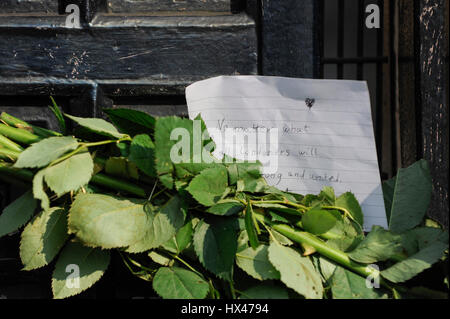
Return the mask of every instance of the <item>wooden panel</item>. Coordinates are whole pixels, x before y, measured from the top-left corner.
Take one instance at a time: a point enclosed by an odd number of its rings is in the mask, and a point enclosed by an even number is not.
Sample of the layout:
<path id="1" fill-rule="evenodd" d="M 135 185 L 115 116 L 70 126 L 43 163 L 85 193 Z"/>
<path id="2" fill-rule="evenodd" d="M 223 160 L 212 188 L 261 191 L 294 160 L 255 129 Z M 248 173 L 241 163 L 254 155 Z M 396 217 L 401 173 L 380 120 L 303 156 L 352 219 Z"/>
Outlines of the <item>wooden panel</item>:
<path id="1" fill-rule="evenodd" d="M 52 13 L 56 14 L 58 11 L 58 0 L 0 0 L 0 14 L 9 13 Z"/>
<path id="2" fill-rule="evenodd" d="M 211 11 L 230 12 L 231 8 L 231 2 L 234 0 L 180 0 L 176 1 L 172 0 L 107 0 L 108 10 L 113 13 L 134 12 L 144 12 L 167 11 Z"/>
<path id="3" fill-rule="evenodd" d="M 184 84 L 214 75 L 253 74 L 257 72 L 257 47 L 254 21 L 243 14 L 208 17 L 129 17 L 125 20 L 119 16 L 97 16 L 89 29 L 76 30 L 64 28 L 64 17 L 0 17 L 0 78 L 23 78 L 38 77 L 50 79 L 54 77 L 69 80 L 109 80 L 114 79 L 123 81 L 143 79 L 147 84 L 173 81 Z"/>
<path id="4" fill-rule="evenodd" d="M 433 180 L 433 187 L 432 204 L 429 212 L 430 216 L 440 221 L 448 230 L 449 214 L 449 199 L 448 195 L 449 179 L 449 113 L 446 92 L 447 87 L 445 75 L 446 40 L 445 35 L 445 0 L 420 0 L 419 12 L 417 17 L 420 43 L 418 55 L 420 62 L 418 66 L 418 71 L 420 87 L 421 119 L 421 141 L 423 157 L 430 162 Z"/>

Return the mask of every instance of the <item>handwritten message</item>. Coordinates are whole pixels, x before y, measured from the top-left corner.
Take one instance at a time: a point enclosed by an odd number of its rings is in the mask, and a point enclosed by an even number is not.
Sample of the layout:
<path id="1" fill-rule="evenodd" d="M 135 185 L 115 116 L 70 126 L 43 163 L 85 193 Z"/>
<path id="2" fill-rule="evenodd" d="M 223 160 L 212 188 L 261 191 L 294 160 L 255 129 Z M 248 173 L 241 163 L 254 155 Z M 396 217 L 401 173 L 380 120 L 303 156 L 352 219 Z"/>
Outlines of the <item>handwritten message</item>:
<path id="1" fill-rule="evenodd" d="M 207 128 L 224 132 L 231 129 L 236 133 L 257 134 L 271 131 L 275 127 L 278 133 L 278 144 L 276 148 L 268 147 L 248 147 L 253 141 L 235 141 L 224 146 L 223 153 L 229 154 L 232 147 L 237 158 L 246 158 L 250 155 L 258 159 L 262 156 L 276 158 L 276 172 L 265 164 L 263 174 L 269 184 L 283 190 L 304 194 L 310 193 L 317 194 L 325 186 L 333 186 L 337 195 L 349 191 L 353 192 L 360 202 L 365 216 L 365 229 L 370 230 L 373 225 L 387 227 L 371 114 L 370 100 L 366 82 L 358 81 L 317 80 L 259 76 L 222 76 L 194 83 L 185 89 L 190 119 L 200 114 L 205 121 Z"/>

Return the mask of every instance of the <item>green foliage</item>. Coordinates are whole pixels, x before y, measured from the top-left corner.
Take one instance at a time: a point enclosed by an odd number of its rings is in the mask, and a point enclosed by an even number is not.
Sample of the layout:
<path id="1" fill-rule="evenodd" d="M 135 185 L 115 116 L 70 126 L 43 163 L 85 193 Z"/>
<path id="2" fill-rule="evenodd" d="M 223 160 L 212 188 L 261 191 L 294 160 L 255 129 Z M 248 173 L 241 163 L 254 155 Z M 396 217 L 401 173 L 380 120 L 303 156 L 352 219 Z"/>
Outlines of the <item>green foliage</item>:
<path id="1" fill-rule="evenodd" d="M 149 134 L 153 132 L 156 120 L 151 116 L 146 113 L 140 111 L 129 109 L 122 109 L 103 109 L 103 112 L 105 112 L 114 125 L 123 133 L 133 136 L 140 134 Z"/>
<path id="2" fill-rule="evenodd" d="M 45 191 L 44 186 L 44 178 L 46 171 L 47 170 L 43 169 L 38 172 L 35 175 L 33 179 L 32 185 L 32 189 L 34 198 L 40 200 L 41 202 L 41 206 L 43 210 L 47 210 L 49 209 L 50 201 Z"/>
<path id="3" fill-rule="evenodd" d="M 161 267 L 156 274 L 153 281 L 153 287 L 160 296 L 166 299 L 201 299 L 205 298 L 209 290 L 209 284 L 198 275 L 196 273 L 177 267 Z"/>
<path id="4" fill-rule="evenodd" d="M 115 138 L 119 139 L 124 137 L 125 135 L 120 133 L 112 124 L 102 119 L 94 118 L 83 118 L 65 114 L 64 115 L 78 124 L 83 127 L 91 131 L 104 136 Z"/>
<path id="5" fill-rule="evenodd" d="M 313 208 L 305 213 L 302 218 L 302 224 L 305 230 L 313 234 L 318 235 L 324 234 L 331 230 L 336 225 L 338 221 L 338 217 L 330 211 L 318 209 Z"/>
<path id="6" fill-rule="evenodd" d="M 270 246 L 268 250 L 269 259 L 276 269 L 280 272 L 281 280 L 287 287 L 291 288 L 306 298 L 315 299 L 322 298 L 323 292 L 323 288 L 320 276 L 315 269 L 313 264 L 307 257 L 303 257 L 298 251 L 292 248 L 283 246 L 273 242 Z"/>
<path id="7" fill-rule="evenodd" d="M 66 123 L 63 114 L 61 110 L 52 96 L 50 96 L 51 102 L 52 100 L 52 105 L 49 106 L 50 110 L 52 111 L 56 118 L 58 122 L 60 130 L 63 134 L 66 134 Z"/>
<path id="8" fill-rule="evenodd" d="M 154 160 L 155 147 L 151 139 L 148 135 L 142 134 L 134 137 L 131 143 L 130 147 L 130 151 L 129 158 L 131 162 L 135 163 L 138 168 L 143 172 L 149 176 L 154 177 L 156 176 L 156 172 L 154 163 L 155 159 Z"/>
<path id="9" fill-rule="evenodd" d="M 84 246 L 78 242 L 70 241 L 63 249 L 56 263 L 52 276 L 52 288 L 54 299 L 61 299 L 76 295 L 89 288 L 94 284 L 102 277 L 108 266 L 110 261 L 110 255 L 109 251 L 96 248 L 91 248 Z M 67 284 L 69 280 L 70 285 Z"/>
<path id="10" fill-rule="evenodd" d="M 195 229 L 193 240 L 195 251 L 200 261 L 206 269 L 223 279 L 230 281 L 232 280 L 233 267 L 237 248 L 237 236 L 235 220 L 218 220 L 213 223 L 208 223 L 201 220 Z"/>
<path id="11" fill-rule="evenodd" d="M 47 185 L 59 196 L 71 191 L 75 191 L 89 182 L 93 173 L 94 165 L 91 156 L 89 152 L 76 154 L 65 160 L 55 165 L 46 168 L 44 178 Z"/>
<path id="12" fill-rule="evenodd" d="M 364 240 L 353 250 L 349 253 L 349 257 L 358 262 L 369 264 L 387 260 L 401 253 L 402 249 L 399 236 L 391 233 L 378 226 L 374 226 L 372 230 Z"/>
<path id="13" fill-rule="evenodd" d="M 191 181 L 187 189 L 192 196 L 201 204 L 205 206 L 212 206 L 216 204 L 224 196 L 226 191 L 227 191 L 228 181 L 226 168 L 222 166 L 218 166 L 215 168 L 209 168 L 204 170 Z"/>
<path id="14" fill-rule="evenodd" d="M 399 169 L 397 176 L 390 181 L 384 183 L 383 188 L 387 212 L 389 227 L 393 232 L 400 233 L 419 225 L 424 218 L 430 202 L 432 189 L 431 178 L 428 163 L 424 160 L 422 160 L 404 169 Z"/>
<path id="15" fill-rule="evenodd" d="M 183 226 L 185 215 L 183 204 L 179 196 L 173 196 L 166 204 L 161 207 L 153 207 L 149 204 L 144 205 L 144 209 L 147 213 L 147 221 L 145 225 L 145 232 L 141 239 L 128 247 L 127 251 L 135 253 L 139 252 L 143 252 L 153 248 L 155 248 L 163 244 L 172 238 L 176 233 L 178 229 Z"/>
<path id="16" fill-rule="evenodd" d="M 25 270 L 37 269 L 46 265 L 53 260 L 68 238 L 67 227 L 67 212 L 63 209 L 54 207 L 46 211 L 43 211 L 36 216 L 25 228 L 21 235 L 20 250 L 20 256 Z"/>
<path id="17" fill-rule="evenodd" d="M 107 174 L 127 179 L 132 179 L 137 180 L 139 179 L 139 175 L 137 166 L 124 157 L 109 157 L 106 162 L 104 169 Z"/>
<path id="18" fill-rule="evenodd" d="M 207 212 L 215 215 L 224 216 L 229 216 L 234 215 L 242 211 L 244 208 L 241 202 L 238 201 L 233 199 L 227 199 L 225 200 L 221 200 L 216 204 L 210 207 L 206 210 Z"/>
<path id="19" fill-rule="evenodd" d="M 15 167 L 20 168 L 36 168 L 43 167 L 47 165 L 51 162 L 57 159 L 62 155 L 69 151 L 76 149 L 78 146 L 78 141 L 72 137 L 65 137 L 51 137 L 40 141 L 32 145 L 21 153 L 16 163 L 15 162 Z"/>
<path id="20" fill-rule="evenodd" d="M 28 222 L 31 218 L 37 206 L 37 200 L 33 196 L 32 191 L 27 191 L 13 202 L 5 208 L 0 216 L 0 237 L 17 230 Z"/>
<path id="21" fill-rule="evenodd" d="M 68 226 L 69 228 L 69 233 L 74 234 L 85 244 L 92 247 L 101 247 L 106 249 L 120 247 L 126 247 L 135 244 L 141 240 L 147 232 L 147 226 L 151 221 L 151 213 L 142 200 L 128 199 L 122 199 L 106 195 L 98 194 L 79 194 L 75 199 L 70 209 Z"/>
<path id="22" fill-rule="evenodd" d="M 172 140 L 171 135 L 174 129 L 186 129 L 192 137 L 192 121 L 175 117 L 163 117 L 157 119 L 155 126 L 155 167 L 160 180 L 166 188 L 172 189 L 174 181 L 172 175 L 174 167 L 171 157 L 171 150 L 178 141 Z M 192 158 L 189 152 L 188 161 Z M 192 146 L 192 140 L 188 145 Z"/>
<path id="23" fill-rule="evenodd" d="M 375 226 L 367 235 L 362 230 L 364 212 L 352 192 L 337 194 L 332 187 L 324 187 L 320 193 L 302 195 L 283 191 L 267 184 L 260 172 L 261 163 L 242 163 L 229 158 L 219 161 L 210 154 L 215 145 L 206 133 L 200 141 L 193 139 L 207 128 L 199 116 L 195 122 L 185 118 L 171 117 L 154 118 L 142 112 L 123 109 L 110 109 L 105 111 L 115 125 L 100 119 L 88 119 L 65 115 L 90 133 L 82 136 L 35 136 L 22 128 L 2 124 L 2 136 L 6 134 L 15 142 L 32 144 L 15 150 L 20 154 L 14 166 L 0 160 L 1 180 L 5 174 L 32 182 L 32 189 L 5 208 L 0 217 L 0 236 L 16 231 L 24 225 L 19 251 L 25 270 L 40 268 L 57 259 L 52 280 L 54 298 L 67 298 L 87 289 L 100 279 L 108 267 L 111 250 L 117 251 L 132 274 L 151 283 L 155 292 L 163 298 L 336 298 L 390 298 L 421 294 L 425 297 L 442 296 L 443 292 L 433 290 L 425 283 L 418 288 L 409 288 L 409 281 L 434 265 L 446 262 L 448 253 L 448 233 L 442 230 L 436 222 L 424 218 L 430 201 L 431 184 L 429 170 L 425 160 L 399 171 L 398 176 L 383 185 L 390 230 Z M 379 266 L 381 289 L 366 288 L 366 277 L 374 275 L 370 264 Z M 75 265 L 80 268 L 79 286 L 67 287 L 67 279 Z M 41 212 L 32 218 L 40 200 Z M 63 119 L 60 110 L 55 116 Z"/>
<path id="24" fill-rule="evenodd" d="M 186 249 L 191 242 L 193 237 L 193 221 L 189 220 L 186 224 L 179 229 L 175 236 L 174 236 L 169 240 L 162 245 L 163 248 L 167 250 L 176 254 L 180 253 L 185 249 Z"/>
<path id="25" fill-rule="evenodd" d="M 381 271 L 382 276 L 392 282 L 397 283 L 404 282 L 414 277 L 423 271 L 431 267 L 432 265 L 443 257 L 446 250 L 448 251 L 448 232 L 441 232 L 438 236 L 434 237 L 426 238 L 426 240 L 422 240 L 416 237 L 414 239 L 418 245 L 417 247 L 417 251 L 409 254 L 409 257 L 395 264 L 388 268 Z M 413 231 L 404 235 L 407 237 L 418 236 Z M 406 240 L 411 240 L 411 238 L 406 238 Z"/>
<path id="26" fill-rule="evenodd" d="M 357 275 L 350 271 L 338 266 L 333 273 L 331 280 L 331 289 L 332 295 L 334 299 L 374 299 L 387 298 L 387 294 L 385 294 L 383 290 L 378 288 L 368 288 L 366 285 L 366 279 L 362 277 Z"/>
<path id="27" fill-rule="evenodd" d="M 352 193 L 348 192 L 346 192 L 340 196 L 336 199 L 335 204 L 338 208 L 339 207 L 346 209 L 357 223 L 362 226 L 364 221 L 363 214 L 362 210 L 356 198 Z"/>
<path id="28" fill-rule="evenodd" d="M 237 253 L 236 258 L 236 264 L 249 275 L 256 279 L 261 280 L 276 279 L 280 279 L 280 274 L 274 267 L 269 260 L 268 255 L 268 245 L 260 245 L 258 248 L 254 249 L 250 247 L 244 250 Z"/>

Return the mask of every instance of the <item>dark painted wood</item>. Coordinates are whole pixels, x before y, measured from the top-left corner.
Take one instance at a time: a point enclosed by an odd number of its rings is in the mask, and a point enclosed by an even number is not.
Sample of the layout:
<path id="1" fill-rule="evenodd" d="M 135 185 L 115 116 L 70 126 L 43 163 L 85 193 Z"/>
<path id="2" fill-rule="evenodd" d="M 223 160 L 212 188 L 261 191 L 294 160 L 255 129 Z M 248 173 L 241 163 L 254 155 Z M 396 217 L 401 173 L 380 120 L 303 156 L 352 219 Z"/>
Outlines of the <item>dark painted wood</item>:
<path id="1" fill-rule="evenodd" d="M 213 75 L 253 74 L 257 72 L 256 36 L 254 22 L 244 14 L 207 17 L 129 17 L 125 20 L 119 16 L 97 16 L 93 21 L 90 28 L 78 30 L 64 28 L 64 17 L 0 17 L 0 78 L 42 77 L 78 80 L 109 80 L 114 79 L 126 81 L 145 80 L 146 84 L 175 81 L 185 84 Z"/>
<path id="2" fill-rule="evenodd" d="M 0 0 L 0 14 L 11 13 L 51 13 L 56 14 L 58 11 L 58 0 L 19 0 L 21 1 L 15 0 Z"/>
<path id="3" fill-rule="evenodd" d="M 315 41 L 315 32 L 319 30 L 319 25 L 314 23 L 316 18 L 315 15 L 318 11 L 319 1 L 313 0 L 305 0 L 301 1 L 293 0 L 276 1 L 270 0 L 262 0 L 261 28 L 262 36 L 262 72 L 266 75 L 277 75 L 282 76 L 311 78 L 318 74 L 317 62 L 319 47 L 317 41 Z"/>
<path id="4" fill-rule="evenodd" d="M 107 6 L 109 11 L 113 13 L 125 13 L 167 11 L 178 11 L 182 12 L 191 11 L 207 11 L 230 12 L 232 7 L 232 3 L 239 2 L 235 0 L 181 0 L 177 1 L 169 0 L 107 0 Z"/>
<path id="5" fill-rule="evenodd" d="M 421 124 L 418 144 L 421 148 L 421 155 L 430 162 L 433 181 L 432 204 L 428 215 L 438 220 L 448 228 L 449 216 L 449 199 L 448 195 L 449 179 L 449 112 L 446 91 L 448 87 L 445 70 L 445 58 L 448 54 L 446 41 L 445 20 L 445 0 L 420 0 L 417 19 L 418 27 L 418 45 L 416 54 L 419 60 L 417 67 L 420 93 L 419 100 L 421 108 Z"/>
<path id="6" fill-rule="evenodd" d="M 405 167 L 414 163 L 418 159 L 417 150 L 416 127 L 416 108 L 420 106 L 416 104 L 415 97 L 415 76 L 414 53 L 414 2 L 410 0 L 401 0 L 397 2 L 398 22 L 398 78 L 402 80 L 396 81 L 398 86 L 399 132 L 400 138 L 401 166 Z"/>

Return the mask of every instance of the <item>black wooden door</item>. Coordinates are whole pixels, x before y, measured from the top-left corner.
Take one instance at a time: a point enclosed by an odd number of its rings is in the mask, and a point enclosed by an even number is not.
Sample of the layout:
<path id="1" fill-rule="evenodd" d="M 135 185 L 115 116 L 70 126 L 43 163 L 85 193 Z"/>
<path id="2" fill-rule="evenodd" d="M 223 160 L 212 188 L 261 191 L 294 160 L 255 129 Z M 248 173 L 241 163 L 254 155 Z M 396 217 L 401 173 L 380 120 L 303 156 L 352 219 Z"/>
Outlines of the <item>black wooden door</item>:
<path id="1" fill-rule="evenodd" d="M 29 121 L 55 130 L 57 125 L 47 108 L 50 94 L 66 112 L 74 115 L 102 117 L 101 107 L 124 107 L 136 109 L 155 115 L 187 115 L 184 94 L 185 87 L 195 81 L 218 75 L 247 75 L 258 74 L 303 77 L 312 77 L 317 74 L 318 64 L 316 38 L 318 34 L 314 29 L 319 1 L 220 0 L 1 0 L 0 5 L 0 109 Z M 0 239 L 0 298 L 51 298 L 50 279 L 52 266 L 29 273 L 20 271 L 21 265 L 18 255 L 19 232 Z M 129 297 L 152 296 L 150 285 L 130 276 L 117 259 L 97 286 L 87 291 L 82 297 Z M 20 187 L 0 184 L 0 206 L 4 206 L 23 191 Z M 80 26 L 75 28 L 68 24 L 66 9 L 69 4 L 76 4 L 80 12 Z"/>

